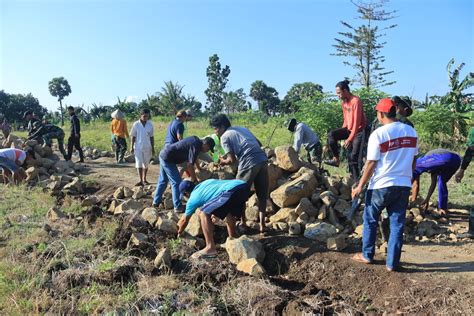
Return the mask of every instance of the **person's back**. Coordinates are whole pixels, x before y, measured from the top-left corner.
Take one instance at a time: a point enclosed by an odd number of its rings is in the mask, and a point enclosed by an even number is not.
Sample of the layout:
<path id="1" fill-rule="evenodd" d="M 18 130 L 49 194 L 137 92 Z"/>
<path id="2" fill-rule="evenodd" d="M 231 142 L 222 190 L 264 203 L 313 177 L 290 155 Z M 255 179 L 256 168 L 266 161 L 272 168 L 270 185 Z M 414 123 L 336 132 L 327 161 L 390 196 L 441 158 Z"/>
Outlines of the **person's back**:
<path id="1" fill-rule="evenodd" d="M 168 145 L 161 151 L 160 156 L 165 161 L 177 164 L 183 163 L 185 162 L 194 163 L 199 155 L 202 144 L 202 141 L 196 136 L 191 136 L 184 139 L 173 144 Z"/>
<path id="2" fill-rule="evenodd" d="M 255 136 L 246 128 L 237 126 L 235 127 L 229 127 L 221 137 L 221 144 L 226 152 L 232 152 L 237 158 L 239 162 L 239 170 L 246 170 L 260 163 L 267 161 L 267 157 L 265 153 L 261 148 L 259 143 Z"/>
<path id="3" fill-rule="evenodd" d="M 246 182 L 242 180 L 235 179 L 231 180 L 208 179 L 198 184 L 192 192 L 186 205 L 186 214 L 194 212 L 196 208 L 200 207 L 212 199 L 218 196 L 223 192 L 228 191 L 239 185 L 245 184 Z"/>
<path id="4" fill-rule="evenodd" d="M 127 124 L 125 120 L 126 119 L 120 119 L 114 118 L 111 123 L 111 129 L 113 134 L 119 137 L 123 138 L 127 138 L 128 136 Z"/>
<path id="5" fill-rule="evenodd" d="M 369 189 L 377 189 L 392 186 L 404 186 L 411 187 L 412 171 L 413 160 L 417 152 L 417 135 L 415 130 L 409 125 L 398 122 L 394 122 L 378 128 L 370 135 L 369 142 L 367 160 L 376 160 L 377 162 L 375 170 L 369 184 Z M 375 149 L 379 149 L 376 153 Z"/>
<path id="6" fill-rule="evenodd" d="M 175 118 L 169 125 L 167 129 L 167 132 L 165 138 L 165 145 L 169 145 L 175 143 L 179 141 L 178 135 L 179 135 L 183 136 L 184 130 L 184 124 L 177 118 Z"/>
<path id="7" fill-rule="evenodd" d="M 0 157 L 3 158 L 7 159 L 14 162 L 17 161 L 23 163 L 26 157 L 26 152 L 25 152 L 22 150 L 14 148 L 3 148 L 5 149 L 0 149 Z"/>
<path id="8" fill-rule="evenodd" d="M 320 142 L 319 137 L 315 134 L 311 128 L 304 123 L 302 122 L 301 122 L 297 124 L 295 131 L 295 143 L 297 137 L 301 140 L 301 144 L 306 148 L 314 145 Z"/>

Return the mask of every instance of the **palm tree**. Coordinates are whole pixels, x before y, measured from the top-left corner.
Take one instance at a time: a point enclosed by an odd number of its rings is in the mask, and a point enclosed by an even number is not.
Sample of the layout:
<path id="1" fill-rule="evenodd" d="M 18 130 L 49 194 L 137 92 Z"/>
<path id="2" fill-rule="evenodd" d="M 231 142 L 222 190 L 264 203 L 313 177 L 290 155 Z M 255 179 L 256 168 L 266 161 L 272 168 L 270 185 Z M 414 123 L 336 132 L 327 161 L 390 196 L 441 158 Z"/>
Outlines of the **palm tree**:
<path id="1" fill-rule="evenodd" d="M 464 91 L 468 89 L 474 85 L 474 73 L 470 72 L 462 81 L 459 81 L 460 72 L 465 65 L 465 63 L 462 63 L 455 68 L 457 69 L 451 70 L 451 68 L 455 62 L 453 57 L 449 62 L 447 66 L 447 70 L 449 79 L 449 85 L 451 90 L 444 98 L 444 103 L 448 105 L 451 110 L 458 113 L 468 112 L 473 110 L 473 93 L 464 93 Z"/>
<path id="2" fill-rule="evenodd" d="M 63 111 L 62 100 L 71 93 L 71 88 L 67 80 L 63 77 L 55 77 L 50 81 L 48 85 L 50 94 L 55 97 L 57 97 L 60 104 L 61 122 L 61 126 L 65 125 L 64 124 L 64 116 Z"/>
<path id="3" fill-rule="evenodd" d="M 159 94 L 160 103 L 163 110 L 165 114 L 175 115 L 177 111 L 183 107 L 183 98 L 182 91 L 184 87 L 178 83 L 174 83 L 170 80 L 164 82 L 165 86 L 161 90 Z"/>

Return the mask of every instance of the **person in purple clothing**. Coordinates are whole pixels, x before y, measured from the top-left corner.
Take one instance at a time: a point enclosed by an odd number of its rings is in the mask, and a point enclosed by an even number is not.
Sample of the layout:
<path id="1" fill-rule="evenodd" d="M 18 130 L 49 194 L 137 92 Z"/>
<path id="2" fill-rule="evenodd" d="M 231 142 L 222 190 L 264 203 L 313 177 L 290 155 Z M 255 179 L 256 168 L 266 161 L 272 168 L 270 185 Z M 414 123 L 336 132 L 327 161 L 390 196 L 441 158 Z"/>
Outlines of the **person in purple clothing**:
<path id="1" fill-rule="evenodd" d="M 448 192 L 447 183 L 456 172 L 461 164 L 461 157 L 457 154 L 444 149 L 437 149 L 429 151 L 425 156 L 417 159 L 415 169 L 413 173 L 413 189 L 411 199 L 413 202 L 417 198 L 419 191 L 420 175 L 425 172 L 431 173 L 431 184 L 427 196 L 420 205 L 420 208 L 424 211 L 428 209 L 430 199 L 436 186 L 436 181 L 438 184 L 438 215 L 443 216 L 447 216 L 448 204 Z"/>

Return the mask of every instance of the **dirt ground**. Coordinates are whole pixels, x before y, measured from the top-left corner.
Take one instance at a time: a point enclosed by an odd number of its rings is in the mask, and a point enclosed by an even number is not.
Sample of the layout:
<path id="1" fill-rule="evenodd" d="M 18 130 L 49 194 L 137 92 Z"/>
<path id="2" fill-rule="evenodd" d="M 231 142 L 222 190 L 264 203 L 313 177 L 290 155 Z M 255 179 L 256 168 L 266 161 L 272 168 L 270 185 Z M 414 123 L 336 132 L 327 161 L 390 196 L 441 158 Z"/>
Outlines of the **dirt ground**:
<path id="1" fill-rule="evenodd" d="M 264 265 L 269 276 L 265 284 L 259 285 L 263 292 L 259 297 L 247 298 L 253 309 L 237 308 L 239 302 L 234 302 L 235 312 L 251 311 L 257 314 L 280 313 L 288 314 L 303 313 L 395 313 L 425 313 L 474 314 L 474 241 L 443 242 L 429 241 L 417 241 L 406 243 L 403 248 L 402 261 L 403 268 L 401 272 L 389 273 L 385 270 L 384 256 L 381 252 L 377 254 L 375 264 L 363 265 L 350 260 L 351 255 L 360 250 L 360 240 L 356 240 L 342 252 L 328 252 L 325 246 L 301 237 L 290 237 L 280 234 L 275 234 L 261 239 L 267 253 Z M 96 194 L 104 197 L 111 194 L 119 185 L 132 186 L 137 182 L 137 175 L 133 164 L 116 165 L 110 158 L 102 158 L 94 161 L 87 161 L 89 177 L 100 183 L 100 189 Z M 215 266 L 228 267 L 225 250 L 220 249 L 219 259 L 204 264 L 210 266 L 209 276 L 201 276 L 204 280 L 217 274 Z M 256 286 L 250 278 L 237 274 L 233 290 Z M 451 219 L 452 223 L 467 228 L 467 213 L 460 211 Z M 149 183 L 156 183 L 158 172 L 158 165 L 151 165 L 148 179 Z M 222 287 L 219 295 L 226 297 L 226 287 L 221 284 L 213 284 Z M 218 238 L 223 242 L 224 235 Z"/>

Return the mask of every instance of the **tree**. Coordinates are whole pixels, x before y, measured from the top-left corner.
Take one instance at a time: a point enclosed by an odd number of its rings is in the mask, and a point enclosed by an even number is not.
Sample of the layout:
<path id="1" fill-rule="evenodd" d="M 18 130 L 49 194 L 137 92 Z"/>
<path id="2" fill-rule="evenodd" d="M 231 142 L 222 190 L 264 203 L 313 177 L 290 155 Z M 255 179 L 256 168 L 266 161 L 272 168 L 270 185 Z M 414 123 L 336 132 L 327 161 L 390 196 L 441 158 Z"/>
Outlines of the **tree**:
<path id="1" fill-rule="evenodd" d="M 298 107 L 297 105 L 299 101 L 305 100 L 322 99 L 323 95 L 323 88 L 321 85 L 310 82 L 305 82 L 303 83 L 297 83 L 292 86 L 282 101 L 280 105 L 280 112 L 289 114 L 290 113 L 294 113 L 298 111 Z"/>
<path id="2" fill-rule="evenodd" d="M 251 104 L 246 100 L 247 96 L 242 87 L 234 91 L 224 92 L 223 97 L 223 105 L 225 110 L 227 114 L 241 112 L 246 111 L 251 108 Z"/>
<path id="3" fill-rule="evenodd" d="M 23 113 L 27 111 L 32 111 L 36 115 L 41 118 L 48 113 L 45 107 L 41 106 L 37 98 L 36 98 L 30 93 L 25 95 L 21 94 L 9 94 L 0 89 L 0 113 L 4 115 L 8 122 L 15 122 L 21 120 L 23 117 Z"/>
<path id="4" fill-rule="evenodd" d="M 143 109 L 147 108 L 151 111 L 153 115 L 162 115 L 164 114 L 162 109 L 161 106 L 159 93 L 155 93 L 157 94 L 151 95 L 147 94 L 147 98 L 140 101 L 139 106 L 138 104 L 138 109 Z"/>
<path id="5" fill-rule="evenodd" d="M 195 116 L 201 114 L 202 103 L 198 101 L 195 97 L 189 94 L 187 96 L 183 96 L 183 107 L 187 109 L 190 109 L 194 117 Z"/>
<path id="6" fill-rule="evenodd" d="M 376 87 L 387 86 L 395 83 L 395 81 L 387 81 L 385 77 L 394 71 L 387 71 L 382 65 L 385 61 L 385 56 L 381 55 L 381 51 L 386 43 L 380 40 L 385 34 L 381 32 L 398 26 L 394 24 L 386 26 L 381 29 L 374 24 L 385 22 L 394 18 L 395 11 L 384 11 L 384 5 L 389 0 L 379 0 L 372 2 L 352 2 L 357 6 L 358 18 L 364 21 L 364 25 L 355 26 L 343 21 L 340 22 L 348 29 L 346 32 L 338 32 L 341 38 L 335 38 L 336 43 L 332 46 L 336 48 L 336 53 L 330 55 L 347 57 L 343 63 L 354 68 L 356 71 L 355 81 L 367 88 Z"/>
<path id="7" fill-rule="evenodd" d="M 171 81 L 165 81 L 165 86 L 161 90 L 159 94 L 160 103 L 160 107 L 163 114 L 168 115 L 175 115 L 179 110 L 183 108 L 183 98 L 182 91 L 184 87 L 178 83 L 174 83 L 170 80 Z"/>
<path id="8" fill-rule="evenodd" d="M 474 86 L 474 73 L 472 72 L 466 75 L 462 81 L 459 80 L 460 73 L 462 69 L 465 65 L 465 63 L 462 63 L 453 70 L 451 69 L 455 62 L 453 57 L 449 62 L 447 66 L 447 70 L 449 79 L 450 92 L 446 93 L 448 94 L 442 98 L 441 103 L 448 105 L 449 109 L 457 113 L 463 113 L 474 110 L 474 101 L 473 97 L 474 93 L 465 93 L 466 90 Z"/>
<path id="9" fill-rule="evenodd" d="M 261 80 L 257 80 L 251 84 L 250 95 L 258 104 L 259 110 L 269 115 L 275 115 L 278 111 L 278 107 L 280 103 L 280 99 L 278 97 L 278 93 L 275 88 L 268 86 Z"/>
<path id="10" fill-rule="evenodd" d="M 206 75 L 208 78 L 208 82 L 209 86 L 205 91 L 207 98 L 207 102 L 206 110 L 212 114 L 214 114 L 222 111 L 223 107 L 223 96 L 224 90 L 228 81 L 228 77 L 231 71 L 227 64 L 223 69 L 221 66 L 218 55 L 214 53 L 209 59 L 209 65 L 206 70 Z"/>
<path id="11" fill-rule="evenodd" d="M 71 93 L 71 88 L 67 80 L 63 77 L 54 77 L 49 83 L 49 91 L 52 96 L 57 97 L 60 104 L 61 120 L 61 126 L 65 125 L 64 124 L 64 118 L 63 111 L 62 100 Z"/>

